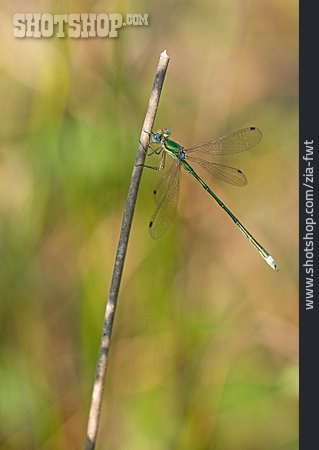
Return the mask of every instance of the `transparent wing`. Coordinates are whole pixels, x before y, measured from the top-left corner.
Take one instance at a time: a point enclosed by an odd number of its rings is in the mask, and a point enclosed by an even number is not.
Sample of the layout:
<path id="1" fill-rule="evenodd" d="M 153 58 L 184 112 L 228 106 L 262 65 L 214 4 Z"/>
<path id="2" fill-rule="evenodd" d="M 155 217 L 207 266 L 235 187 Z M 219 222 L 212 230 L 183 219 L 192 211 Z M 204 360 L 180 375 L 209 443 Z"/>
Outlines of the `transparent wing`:
<path id="1" fill-rule="evenodd" d="M 230 184 L 237 186 L 243 186 L 247 184 L 247 179 L 243 172 L 239 169 L 232 167 L 219 164 L 212 163 L 202 159 L 198 157 L 188 157 L 188 160 L 199 164 L 210 174 Z"/>
<path id="2" fill-rule="evenodd" d="M 159 238 L 168 228 L 174 217 L 178 203 L 180 182 L 181 167 L 179 161 L 174 161 L 172 165 L 159 181 L 154 190 L 154 198 L 157 206 L 149 225 L 150 236 L 155 239 Z"/>
<path id="3" fill-rule="evenodd" d="M 196 152 L 194 151 L 216 155 L 223 155 L 241 152 L 249 149 L 257 145 L 261 141 L 262 137 L 262 132 L 258 128 L 254 127 L 246 127 L 233 132 L 230 134 L 213 141 L 205 142 L 207 143 L 198 144 L 188 149 L 186 149 L 187 153 Z"/>
<path id="4" fill-rule="evenodd" d="M 176 165 L 179 166 L 175 160 L 162 176 L 154 188 L 153 194 L 156 205 L 158 205 L 163 198 L 166 194 L 168 189 L 171 182 L 171 178 L 175 176 L 174 175 L 176 169 Z M 166 153 L 164 150 L 163 154 L 166 155 Z"/>

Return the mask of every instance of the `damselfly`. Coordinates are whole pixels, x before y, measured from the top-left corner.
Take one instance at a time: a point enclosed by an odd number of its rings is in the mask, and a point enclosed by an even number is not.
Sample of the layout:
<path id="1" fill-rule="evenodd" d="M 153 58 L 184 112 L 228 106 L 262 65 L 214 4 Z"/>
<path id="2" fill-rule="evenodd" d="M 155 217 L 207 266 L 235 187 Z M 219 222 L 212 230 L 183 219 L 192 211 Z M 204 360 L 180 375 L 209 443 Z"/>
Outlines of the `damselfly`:
<path id="1" fill-rule="evenodd" d="M 150 138 L 148 155 L 156 154 L 161 156 L 158 167 L 144 165 L 155 170 L 162 170 L 165 165 L 166 153 L 173 158 L 173 163 L 160 179 L 154 190 L 154 196 L 156 208 L 149 225 L 150 235 L 155 239 L 160 237 L 167 229 L 171 223 L 177 207 L 180 187 L 181 167 L 191 174 L 226 212 L 272 269 L 278 270 L 278 266 L 274 259 L 257 241 L 205 182 L 200 177 L 191 166 L 189 162 L 197 163 L 210 174 L 230 184 L 237 186 L 242 186 L 246 184 L 247 180 L 243 172 L 236 168 L 220 164 L 207 160 L 210 156 L 231 154 L 241 152 L 256 146 L 262 138 L 262 133 L 257 127 L 247 127 L 236 131 L 219 139 L 196 145 L 187 149 L 170 139 L 171 131 L 167 128 L 161 129 L 155 133 L 150 133 Z M 196 153 L 203 154 L 205 159 L 195 155 Z"/>

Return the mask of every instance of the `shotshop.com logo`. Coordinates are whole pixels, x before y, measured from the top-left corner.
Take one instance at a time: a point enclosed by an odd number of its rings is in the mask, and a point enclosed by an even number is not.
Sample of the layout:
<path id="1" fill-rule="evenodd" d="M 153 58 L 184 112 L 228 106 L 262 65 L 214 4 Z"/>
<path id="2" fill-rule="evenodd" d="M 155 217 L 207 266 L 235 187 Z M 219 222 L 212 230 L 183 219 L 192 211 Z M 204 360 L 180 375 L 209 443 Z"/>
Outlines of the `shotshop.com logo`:
<path id="1" fill-rule="evenodd" d="M 118 29 L 125 26 L 142 26 L 148 25 L 148 14 L 127 14 L 124 16 L 118 13 L 107 14 L 103 13 L 97 14 L 91 13 L 52 15 L 53 14 L 27 13 L 17 13 L 13 15 L 13 36 L 19 38 L 40 38 L 42 37 L 49 38 L 53 36 L 60 38 L 68 37 L 73 38 L 84 38 L 99 37 L 103 38 L 107 37 L 114 38 L 118 36 Z"/>

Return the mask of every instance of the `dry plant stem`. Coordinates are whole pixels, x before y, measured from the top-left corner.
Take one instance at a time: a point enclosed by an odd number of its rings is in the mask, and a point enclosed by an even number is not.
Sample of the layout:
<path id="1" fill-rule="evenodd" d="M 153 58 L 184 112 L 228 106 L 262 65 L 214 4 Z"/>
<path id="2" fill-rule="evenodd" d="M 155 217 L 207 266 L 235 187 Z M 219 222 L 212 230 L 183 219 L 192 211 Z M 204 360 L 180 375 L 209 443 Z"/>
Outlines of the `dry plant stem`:
<path id="1" fill-rule="evenodd" d="M 86 450 L 93 450 L 95 447 L 100 416 L 104 386 L 105 379 L 108 361 L 108 355 L 111 337 L 118 296 L 124 264 L 136 200 L 146 154 L 144 149 L 148 146 L 149 135 L 148 134 L 152 129 L 169 60 L 170 59 L 165 50 L 160 56 L 145 118 L 140 138 L 140 142 L 130 184 L 125 210 L 123 218 L 113 273 L 105 314 L 103 328 L 98 357 L 96 372 L 91 401 L 87 430 Z"/>

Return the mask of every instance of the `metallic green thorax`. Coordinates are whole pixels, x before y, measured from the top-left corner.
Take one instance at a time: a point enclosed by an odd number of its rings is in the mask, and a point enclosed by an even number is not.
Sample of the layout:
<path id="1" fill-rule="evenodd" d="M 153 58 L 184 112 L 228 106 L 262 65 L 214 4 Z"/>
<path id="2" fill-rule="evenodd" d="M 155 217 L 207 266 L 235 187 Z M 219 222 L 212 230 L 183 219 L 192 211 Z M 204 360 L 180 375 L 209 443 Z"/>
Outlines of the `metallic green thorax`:
<path id="1" fill-rule="evenodd" d="M 180 151 L 183 147 L 174 141 L 167 138 L 165 140 L 165 144 L 164 144 L 166 149 L 170 152 L 174 154 L 174 155 L 178 157 Z"/>

